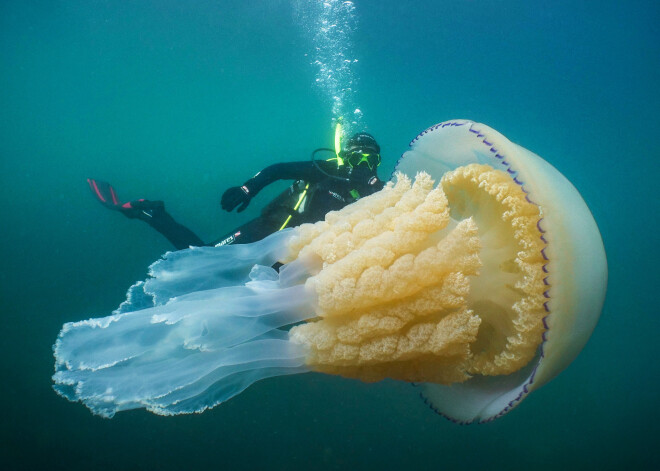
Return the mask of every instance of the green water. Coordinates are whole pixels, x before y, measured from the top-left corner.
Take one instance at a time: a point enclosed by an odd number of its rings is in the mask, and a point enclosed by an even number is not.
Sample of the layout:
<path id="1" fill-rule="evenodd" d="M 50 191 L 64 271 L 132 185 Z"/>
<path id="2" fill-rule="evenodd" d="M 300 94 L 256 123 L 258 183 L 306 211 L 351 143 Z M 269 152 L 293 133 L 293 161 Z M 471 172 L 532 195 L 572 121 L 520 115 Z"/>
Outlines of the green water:
<path id="1" fill-rule="evenodd" d="M 6 0 L 0 3 L 0 200 L 2 207 L 0 294 L 4 332 L 0 341 L 3 385 L 0 460 L 10 469 L 617 469 L 657 469 L 658 413 L 657 307 L 658 159 L 660 56 L 660 7 L 657 1 L 431 1 L 355 0 L 357 28 L 352 38 L 356 86 L 352 98 L 362 111 L 361 125 L 377 137 L 384 152 L 380 175 L 385 180 L 410 140 L 429 125 L 457 117 L 483 122 L 551 162 L 579 188 L 600 226 L 608 255 L 610 283 L 602 318 L 584 351 L 568 369 L 504 417 L 488 425 L 457 426 L 428 410 L 410 385 L 391 382 L 373 385 L 313 374 L 262 381 L 230 401 L 201 415 L 162 418 L 143 411 L 122 412 L 110 421 L 93 416 L 81 405 L 66 402 L 51 390 L 52 345 L 63 322 L 107 314 L 122 301 L 126 290 L 169 245 L 147 226 L 103 209 L 91 196 L 84 180 L 90 176 L 113 182 L 123 199 L 163 199 L 172 215 L 209 241 L 253 217 L 281 185 L 260 196 L 241 214 L 222 212 L 218 203 L 222 192 L 275 161 L 306 160 L 313 148 L 332 145 L 332 98 L 317 84 L 310 24 L 302 24 L 307 3 L 275 0 L 196 1 Z"/>

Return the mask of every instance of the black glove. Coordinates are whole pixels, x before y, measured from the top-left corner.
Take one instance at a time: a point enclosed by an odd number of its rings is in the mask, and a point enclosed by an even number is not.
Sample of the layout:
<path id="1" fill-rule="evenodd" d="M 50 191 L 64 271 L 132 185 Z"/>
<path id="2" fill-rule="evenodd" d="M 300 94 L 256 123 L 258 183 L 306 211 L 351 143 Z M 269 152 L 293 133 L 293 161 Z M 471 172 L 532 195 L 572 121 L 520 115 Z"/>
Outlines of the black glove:
<path id="1" fill-rule="evenodd" d="M 245 186 L 241 187 L 232 187 L 225 191 L 221 199 L 221 205 L 224 210 L 230 212 L 239 205 L 241 205 L 237 211 L 239 213 L 246 209 L 251 199 L 249 192 Z"/>

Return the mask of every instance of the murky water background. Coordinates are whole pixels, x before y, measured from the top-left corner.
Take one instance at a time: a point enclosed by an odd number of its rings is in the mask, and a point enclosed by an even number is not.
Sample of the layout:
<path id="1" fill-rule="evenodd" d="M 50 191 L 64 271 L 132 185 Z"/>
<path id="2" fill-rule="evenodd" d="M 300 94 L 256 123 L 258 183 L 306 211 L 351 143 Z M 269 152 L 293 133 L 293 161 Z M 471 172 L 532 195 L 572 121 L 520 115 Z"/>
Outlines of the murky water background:
<path id="1" fill-rule="evenodd" d="M 381 469 L 521 469 L 657 469 L 658 407 L 657 287 L 658 173 L 660 9 L 655 1 L 390 1 L 327 2 L 329 7 L 282 0 L 176 2 L 172 0 L 130 2 L 5 0 L 0 5 L 0 193 L 2 208 L 0 294 L 4 332 L 1 342 L 3 411 L 0 459 L 12 469 Z M 221 212 L 219 195 L 274 161 L 305 160 L 315 147 L 332 146 L 333 120 L 340 115 L 376 136 L 384 149 L 380 177 L 387 177 L 410 140 L 426 127 L 451 118 L 467 118 L 486 123 L 554 164 L 579 188 L 600 226 L 608 255 L 611 282 L 602 318 L 585 350 L 567 370 L 508 415 L 489 425 L 456 426 L 426 408 L 412 386 L 392 382 L 372 385 L 313 374 L 262 381 L 229 402 L 201 415 L 165 418 L 140 411 L 121 413 L 109 421 L 92 416 L 83 406 L 66 402 L 51 390 L 52 344 L 63 322 L 107 314 L 123 300 L 125 291 L 169 245 L 147 226 L 103 209 L 91 196 L 84 180 L 89 176 L 112 181 L 123 199 L 163 199 L 172 214 L 209 241 L 252 217 L 285 183 L 259 195 L 244 214 Z M 319 28 L 344 27 L 340 35 Z"/>

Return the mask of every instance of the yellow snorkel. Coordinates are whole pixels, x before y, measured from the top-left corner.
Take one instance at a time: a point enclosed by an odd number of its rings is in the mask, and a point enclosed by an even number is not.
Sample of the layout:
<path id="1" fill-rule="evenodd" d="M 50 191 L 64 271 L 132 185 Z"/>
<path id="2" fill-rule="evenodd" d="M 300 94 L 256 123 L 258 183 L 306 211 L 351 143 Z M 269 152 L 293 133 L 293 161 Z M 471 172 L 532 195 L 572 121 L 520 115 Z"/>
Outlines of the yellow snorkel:
<path id="1" fill-rule="evenodd" d="M 334 152 L 336 157 L 338 167 L 345 165 L 343 159 L 340 155 L 341 151 L 342 130 L 341 117 L 337 119 L 337 123 L 335 128 L 334 145 Z M 320 171 L 330 177 L 348 181 L 347 179 L 328 174 L 317 165 L 314 160 L 314 157 L 317 152 L 324 151 L 332 152 L 333 149 L 327 148 L 320 148 L 312 152 L 311 159 Z M 293 208 L 294 212 L 298 211 L 301 205 L 304 201 L 307 195 L 310 185 L 308 182 L 304 189 L 300 194 L 297 202 Z M 290 214 L 279 229 L 280 230 L 286 228 L 291 220 L 293 214 Z M 328 160 L 333 160 L 333 158 Z"/>
<path id="2" fill-rule="evenodd" d="M 341 167 L 344 163 L 342 157 L 340 156 L 341 150 L 342 127 L 341 124 L 341 116 L 337 121 L 335 132 L 334 141 L 334 148 L 337 160 L 337 165 Z"/>

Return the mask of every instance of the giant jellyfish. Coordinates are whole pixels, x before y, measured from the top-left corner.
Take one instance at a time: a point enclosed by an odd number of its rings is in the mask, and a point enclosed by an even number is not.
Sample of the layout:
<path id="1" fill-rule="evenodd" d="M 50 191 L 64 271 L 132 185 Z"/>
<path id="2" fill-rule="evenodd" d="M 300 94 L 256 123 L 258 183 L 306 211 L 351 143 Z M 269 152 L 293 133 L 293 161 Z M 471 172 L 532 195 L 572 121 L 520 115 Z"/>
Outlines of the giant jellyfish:
<path id="1" fill-rule="evenodd" d="M 255 244 L 217 247 L 196 247 L 168 253 L 150 267 L 149 278 L 130 287 L 127 299 L 111 316 L 64 324 L 54 348 L 57 369 L 53 377 L 56 391 L 72 401 L 81 401 L 95 413 L 109 418 L 121 410 L 143 408 L 164 415 L 204 411 L 238 394 L 254 382 L 272 376 L 317 371 L 371 382 L 388 378 L 416 383 L 432 409 L 459 422 L 488 421 L 503 415 L 565 368 L 582 349 L 598 320 L 605 294 L 607 271 L 605 253 L 595 221 L 577 190 L 552 165 L 483 124 L 457 120 L 438 124 L 421 133 L 398 162 L 393 180 L 380 192 L 326 216 L 324 221 L 278 232 Z M 283 263 L 278 272 L 270 266 Z"/>

